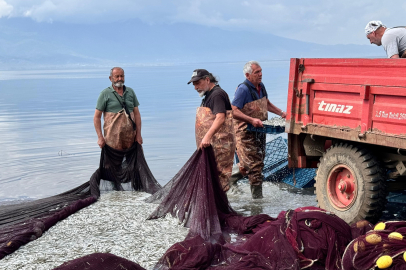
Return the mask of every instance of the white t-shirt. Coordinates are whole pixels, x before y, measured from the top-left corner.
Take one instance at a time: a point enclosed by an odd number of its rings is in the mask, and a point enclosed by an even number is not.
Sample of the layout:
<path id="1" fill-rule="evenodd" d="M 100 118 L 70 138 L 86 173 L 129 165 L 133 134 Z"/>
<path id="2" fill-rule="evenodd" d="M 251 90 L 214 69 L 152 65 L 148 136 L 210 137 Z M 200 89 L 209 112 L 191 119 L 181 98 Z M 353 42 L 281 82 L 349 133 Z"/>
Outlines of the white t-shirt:
<path id="1" fill-rule="evenodd" d="M 388 58 L 396 54 L 399 54 L 399 57 L 403 56 L 399 53 L 403 53 L 406 49 L 406 29 L 405 27 L 401 27 L 399 28 L 390 28 L 386 29 L 383 35 L 381 40 L 383 48 L 384 48 L 387 54 Z"/>

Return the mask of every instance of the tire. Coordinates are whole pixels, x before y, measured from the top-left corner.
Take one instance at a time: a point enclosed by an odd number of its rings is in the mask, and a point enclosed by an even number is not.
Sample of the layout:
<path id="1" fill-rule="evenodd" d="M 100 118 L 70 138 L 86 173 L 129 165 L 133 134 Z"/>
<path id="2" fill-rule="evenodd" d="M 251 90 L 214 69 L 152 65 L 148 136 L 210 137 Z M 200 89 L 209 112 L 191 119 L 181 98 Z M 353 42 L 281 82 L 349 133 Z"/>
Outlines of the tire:
<path id="1" fill-rule="evenodd" d="M 320 159 L 315 179 L 315 192 L 319 207 L 335 214 L 349 224 L 365 219 L 374 224 L 378 221 L 381 216 L 386 204 L 386 193 L 385 176 L 384 171 L 375 157 L 366 149 L 355 147 L 354 145 L 343 143 L 339 143 L 328 149 Z"/>

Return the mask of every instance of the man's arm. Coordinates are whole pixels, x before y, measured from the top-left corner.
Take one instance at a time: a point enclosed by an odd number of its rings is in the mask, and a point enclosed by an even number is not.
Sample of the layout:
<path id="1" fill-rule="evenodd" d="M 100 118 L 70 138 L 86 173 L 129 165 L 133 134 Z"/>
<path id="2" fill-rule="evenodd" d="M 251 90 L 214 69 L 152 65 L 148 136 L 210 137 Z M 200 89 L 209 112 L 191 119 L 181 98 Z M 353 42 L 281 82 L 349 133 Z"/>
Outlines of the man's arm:
<path id="1" fill-rule="evenodd" d="M 241 110 L 237 107 L 233 105 L 231 105 L 233 112 L 233 118 L 244 122 L 252 124 L 255 127 L 263 127 L 262 121 L 260 119 L 256 118 L 249 117 L 249 116 L 241 112 Z"/>
<path id="2" fill-rule="evenodd" d="M 138 107 L 134 107 L 133 111 L 134 115 L 134 119 L 136 126 L 136 138 L 135 138 L 137 142 L 141 145 L 143 142 L 143 140 L 141 134 L 141 116 Z"/>
<path id="3" fill-rule="evenodd" d="M 94 119 L 94 125 L 98 138 L 97 144 L 98 144 L 100 148 L 103 148 L 105 144 L 105 139 L 104 139 L 101 127 L 101 117 L 103 112 L 97 109 L 95 110 Z"/>
<path id="4" fill-rule="evenodd" d="M 206 147 L 208 147 L 210 144 L 211 139 L 216 132 L 217 134 L 217 132 L 224 123 L 226 118 L 225 113 L 218 113 L 217 112 L 216 117 L 212 125 L 208 131 L 203 138 L 201 143 L 199 147 L 201 148 Z"/>
<path id="5" fill-rule="evenodd" d="M 286 118 L 286 113 L 284 112 L 280 109 L 274 105 L 267 99 L 267 107 L 268 111 L 278 115 L 282 117 L 282 118 Z"/>
<path id="6" fill-rule="evenodd" d="M 400 54 L 396 54 L 390 57 L 390 58 L 406 58 L 406 52 L 404 52 L 401 57 L 398 55 Z"/>

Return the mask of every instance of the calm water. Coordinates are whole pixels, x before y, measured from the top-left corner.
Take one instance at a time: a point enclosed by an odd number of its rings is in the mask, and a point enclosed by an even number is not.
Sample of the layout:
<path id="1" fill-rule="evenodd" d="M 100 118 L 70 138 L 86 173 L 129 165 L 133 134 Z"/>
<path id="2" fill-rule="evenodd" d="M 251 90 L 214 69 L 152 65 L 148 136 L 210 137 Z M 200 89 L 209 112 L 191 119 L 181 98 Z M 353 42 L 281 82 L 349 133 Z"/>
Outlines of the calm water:
<path id="1" fill-rule="evenodd" d="M 100 153 L 93 124 L 93 117 L 96 101 L 101 91 L 109 85 L 109 68 L 97 69 L 20 71 L 0 71 L 0 201 L 31 198 L 35 199 L 58 194 L 88 181 L 93 172 L 98 168 Z M 192 86 L 186 84 L 195 68 L 205 68 L 220 78 L 220 85 L 232 99 L 236 86 L 244 80 L 242 69 L 244 62 L 233 63 L 206 63 L 185 65 L 134 67 L 125 68 L 126 85 L 134 89 L 141 104 L 143 146 L 147 161 L 153 173 L 159 182 L 163 184 L 170 180 L 193 153 L 195 149 L 194 124 L 196 107 L 200 105 L 200 99 Z M 285 111 L 286 106 L 289 66 L 289 61 L 262 62 L 263 78 L 271 101 Z"/>

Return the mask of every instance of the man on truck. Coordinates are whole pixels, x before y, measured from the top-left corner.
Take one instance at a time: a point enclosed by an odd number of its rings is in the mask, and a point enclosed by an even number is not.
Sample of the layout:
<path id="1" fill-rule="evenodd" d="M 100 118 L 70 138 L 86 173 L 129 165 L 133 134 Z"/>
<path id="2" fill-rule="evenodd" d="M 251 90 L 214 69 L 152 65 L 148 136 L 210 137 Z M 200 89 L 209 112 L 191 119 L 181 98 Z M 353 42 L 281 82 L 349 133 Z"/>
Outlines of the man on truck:
<path id="1" fill-rule="evenodd" d="M 262 171 L 264 164 L 266 138 L 266 134 L 247 131 L 247 123 L 251 124 L 255 127 L 263 127 L 263 121 L 268 119 L 268 111 L 285 118 L 287 114 L 270 102 L 264 85 L 262 82 L 262 69 L 259 63 L 255 61 L 249 61 L 244 66 L 243 70 L 246 80 L 238 86 L 232 104 L 235 133 L 237 145 L 237 153 L 239 160 L 239 167 L 242 175 L 248 175 L 251 189 L 251 194 L 253 199 L 258 199 L 263 198 L 262 191 L 262 186 L 263 178 Z"/>
<path id="2" fill-rule="evenodd" d="M 406 26 L 400 26 L 391 28 L 387 28 L 381 21 L 370 21 L 365 28 L 365 33 L 371 44 L 375 44 L 378 46 L 382 45 L 386 52 L 388 58 L 406 58 Z"/>

